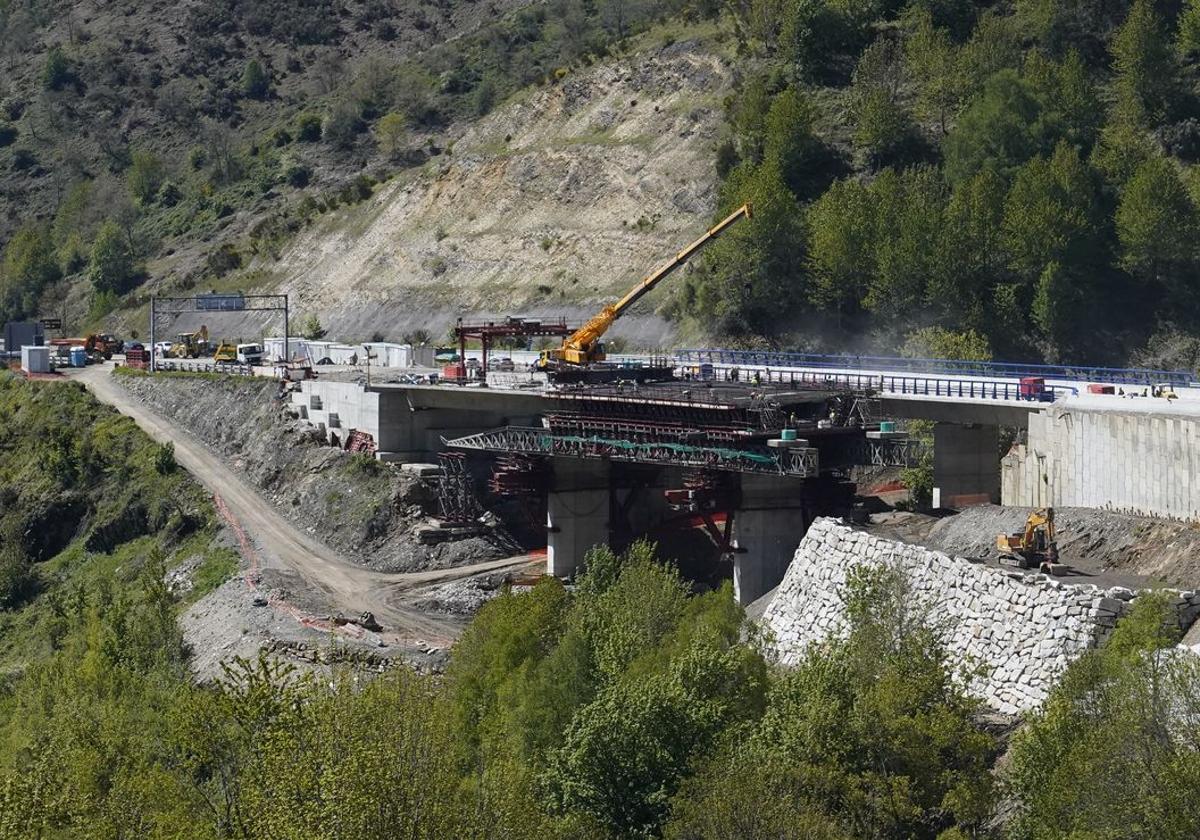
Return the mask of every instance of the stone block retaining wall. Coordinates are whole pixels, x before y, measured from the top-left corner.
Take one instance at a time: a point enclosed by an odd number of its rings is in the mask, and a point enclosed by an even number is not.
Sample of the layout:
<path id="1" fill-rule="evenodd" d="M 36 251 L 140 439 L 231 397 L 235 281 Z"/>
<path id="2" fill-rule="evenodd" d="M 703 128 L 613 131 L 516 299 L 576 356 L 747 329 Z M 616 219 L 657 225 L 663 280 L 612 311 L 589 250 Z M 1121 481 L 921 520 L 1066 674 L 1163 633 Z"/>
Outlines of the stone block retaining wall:
<path id="1" fill-rule="evenodd" d="M 797 664 L 810 645 L 847 632 L 841 595 L 848 571 L 857 565 L 895 565 L 908 575 L 915 596 L 936 607 L 936 615 L 948 621 L 946 644 L 952 668 L 978 667 L 982 673 L 967 689 L 997 711 L 1013 715 L 1040 706 L 1069 663 L 1090 648 L 1102 643 L 1139 594 L 1124 588 L 1101 589 L 1093 585 L 1068 583 L 1039 574 L 1010 570 L 857 531 L 837 520 L 826 518 L 815 520 L 798 548 L 784 578 L 761 620 L 772 636 L 770 653 L 784 665 Z M 1184 629 L 1200 614 L 1200 593 L 1174 593 L 1172 604 Z"/>

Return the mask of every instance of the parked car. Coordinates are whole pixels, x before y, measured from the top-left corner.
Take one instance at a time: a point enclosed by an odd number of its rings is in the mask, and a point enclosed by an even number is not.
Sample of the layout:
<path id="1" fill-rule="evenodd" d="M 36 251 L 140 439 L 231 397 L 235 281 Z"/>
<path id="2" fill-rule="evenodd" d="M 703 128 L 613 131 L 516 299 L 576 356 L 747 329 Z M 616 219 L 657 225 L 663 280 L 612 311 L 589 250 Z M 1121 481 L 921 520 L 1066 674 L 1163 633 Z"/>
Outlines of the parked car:
<path id="1" fill-rule="evenodd" d="M 160 341 L 155 343 L 154 348 L 155 355 L 165 356 L 169 354 L 173 346 L 172 341 Z"/>

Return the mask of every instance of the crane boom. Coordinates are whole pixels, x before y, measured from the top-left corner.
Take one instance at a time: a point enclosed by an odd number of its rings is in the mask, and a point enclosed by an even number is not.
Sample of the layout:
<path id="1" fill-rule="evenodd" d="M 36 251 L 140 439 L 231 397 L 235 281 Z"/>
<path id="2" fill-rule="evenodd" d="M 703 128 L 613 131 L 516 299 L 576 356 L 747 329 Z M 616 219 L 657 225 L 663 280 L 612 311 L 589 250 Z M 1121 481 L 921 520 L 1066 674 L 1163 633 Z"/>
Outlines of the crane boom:
<path id="1" fill-rule="evenodd" d="M 753 216 L 751 205 L 747 202 L 677 254 L 670 260 L 642 280 L 614 304 L 607 305 L 574 333 L 563 340 L 562 346 L 543 355 L 543 364 L 551 359 L 572 364 L 584 364 L 605 359 L 599 341 L 617 318 L 660 282 L 685 263 L 695 254 L 737 221 Z"/>

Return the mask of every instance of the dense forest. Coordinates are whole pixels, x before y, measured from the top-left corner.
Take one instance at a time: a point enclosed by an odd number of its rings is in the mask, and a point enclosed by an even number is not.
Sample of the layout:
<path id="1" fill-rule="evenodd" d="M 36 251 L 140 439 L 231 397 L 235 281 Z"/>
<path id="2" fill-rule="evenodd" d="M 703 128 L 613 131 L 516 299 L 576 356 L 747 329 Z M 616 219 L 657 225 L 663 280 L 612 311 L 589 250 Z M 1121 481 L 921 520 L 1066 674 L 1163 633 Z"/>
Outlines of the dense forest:
<path id="1" fill-rule="evenodd" d="M 943 0 L 824 2 L 744 1 L 731 4 L 749 68 L 739 94 L 728 103 L 731 138 L 717 150 L 726 206 L 754 198 L 759 217 L 723 242 L 676 302 L 677 309 L 733 335 L 781 336 L 796 331 L 819 343 L 838 333 L 897 348 L 916 329 L 927 328 L 923 351 L 1032 359 L 1121 361 L 1128 357 L 1194 367 L 1197 297 L 1200 104 L 1195 61 L 1200 45 L 1200 4 L 1193 2 L 1103 2 L 1032 0 L 987 4 Z"/>
<path id="2" fill-rule="evenodd" d="M 919 601 L 900 574 L 885 568 L 852 572 L 844 593 L 851 631 L 811 651 L 798 667 L 780 670 L 765 659 L 728 586 L 697 594 L 643 542 L 621 555 L 595 548 L 574 588 L 549 578 L 524 591 L 506 591 L 484 607 L 455 646 L 444 674 L 303 671 L 274 658 L 229 661 L 219 679 L 197 685 L 175 616 L 187 600 L 164 584 L 164 573 L 208 527 L 205 498 L 162 448 L 71 385 L 27 383 L 7 375 L 0 379 L 0 428 L 16 429 L 23 420 L 53 438 L 40 449 L 11 432 L 0 447 L 0 471 L 28 486 L 5 499 L 4 527 L 40 508 L 29 501 L 87 497 L 102 488 L 109 501 L 87 513 L 79 533 L 39 552 L 6 535 L 5 551 L 20 550 L 21 586 L 8 588 L 0 631 L 7 668 L 0 683 L 0 838 L 555 838 L 940 838 L 1155 838 L 1191 840 L 1200 830 L 1195 802 L 1200 793 L 1200 664 L 1171 652 L 1166 600 L 1143 596 L 1106 645 L 1076 661 L 1047 705 L 1012 735 L 963 692 L 970 675 L 949 671 L 936 606 Z M 42 469 L 65 451 L 85 453 L 80 471 Z M 140 529 L 113 530 L 113 514 L 132 509 Z M 148 495 L 172 501 L 162 510 L 137 508 Z M 53 415 L 75 422 L 36 424 Z"/>

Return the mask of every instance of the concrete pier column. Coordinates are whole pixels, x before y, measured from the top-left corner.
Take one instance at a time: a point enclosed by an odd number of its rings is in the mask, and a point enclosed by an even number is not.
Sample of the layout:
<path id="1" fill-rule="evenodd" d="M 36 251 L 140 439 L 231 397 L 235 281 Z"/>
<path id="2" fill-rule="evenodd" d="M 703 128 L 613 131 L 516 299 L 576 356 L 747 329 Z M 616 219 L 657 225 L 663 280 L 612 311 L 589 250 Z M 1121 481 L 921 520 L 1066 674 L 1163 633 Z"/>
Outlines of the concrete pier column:
<path id="1" fill-rule="evenodd" d="M 1000 503 L 999 427 L 995 425 L 937 423 L 934 430 L 933 506 L 955 508 L 979 504 Z"/>
<path id="2" fill-rule="evenodd" d="M 748 604 L 765 594 L 780 583 L 798 545 L 804 536 L 808 523 L 802 481 L 772 476 L 742 475 L 742 506 L 735 514 L 734 535 L 739 551 L 734 554 L 734 594 L 740 604 Z"/>
<path id="3" fill-rule="evenodd" d="M 553 477 L 547 505 L 547 574 L 559 577 L 569 577 L 576 573 L 587 551 L 595 545 L 609 542 L 609 464 L 600 460 L 554 458 L 553 463 Z"/>

